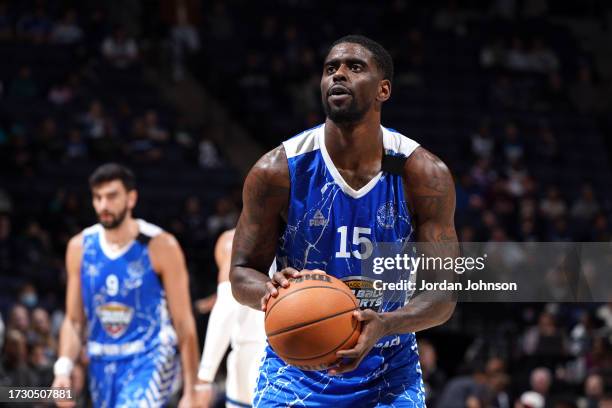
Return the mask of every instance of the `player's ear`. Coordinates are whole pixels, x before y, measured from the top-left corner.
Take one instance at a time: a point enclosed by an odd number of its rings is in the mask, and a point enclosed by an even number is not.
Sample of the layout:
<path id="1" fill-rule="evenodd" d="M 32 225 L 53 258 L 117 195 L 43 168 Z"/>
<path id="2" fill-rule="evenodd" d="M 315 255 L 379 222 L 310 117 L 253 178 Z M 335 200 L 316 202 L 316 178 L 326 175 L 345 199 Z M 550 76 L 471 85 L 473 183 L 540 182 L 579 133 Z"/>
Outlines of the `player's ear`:
<path id="1" fill-rule="evenodd" d="M 384 102 L 388 100 L 390 98 L 391 94 L 391 82 L 387 79 L 382 79 L 379 84 L 379 88 L 378 92 L 377 99 L 380 102 Z"/>
<path id="2" fill-rule="evenodd" d="M 133 189 L 129 191 L 128 192 L 128 207 L 131 209 L 133 209 L 136 205 L 138 197 L 138 195 L 137 190 Z"/>

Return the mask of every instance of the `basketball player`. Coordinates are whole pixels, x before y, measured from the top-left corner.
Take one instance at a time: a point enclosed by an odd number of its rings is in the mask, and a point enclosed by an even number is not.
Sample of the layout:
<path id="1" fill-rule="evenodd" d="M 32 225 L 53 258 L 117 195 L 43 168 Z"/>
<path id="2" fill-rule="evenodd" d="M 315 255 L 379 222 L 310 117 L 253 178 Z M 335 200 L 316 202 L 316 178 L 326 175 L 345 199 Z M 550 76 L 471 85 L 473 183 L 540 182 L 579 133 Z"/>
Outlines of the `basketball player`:
<path id="1" fill-rule="evenodd" d="M 232 245 L 235 229 L 224 232 L 218 239 L 215 248 L 215 258 L 218 268 L 218 280 L 217 297 L 208 322 L 205 342 L 198 374 L 199 380 L 204 383 L 211 384 L 214 379 L 219 365 L 230 343 L 232 348 L 227 360 L 226 399 L 226 407 L 243 407 L 250 406 L 257 376 L 257 371 L 265 346 L 264 318 L 263 313 L 242 305 L 235 300 L 232 294 L 229 278 Z M 205 392 L 210 400 L 211 387 Z"/>
<path id="2" fill-rule="evenodd" d="M 233 292 L 238 301 L 254 308 L 264 308 L 269 297 L 278 295 L 277 286 L 289 287 L 289 278 L 306 269 L 321 269 L 347 282 L 368 283 L 360 268 L 360 260 L 370 255 L 372 244 L 383 242 L 421 241 L 435 249 L 435 256 L 457 256 L 457 241 L 454 223 L 455 191 L 451 174 L 442 161 L 412 140 L 390 129 L 381 126 L 381 107 L 390 98 L 393 65 L 390 55 L 380 44 L 362 36 L 346 36 L 335 42 L 325 58 L 321 81 L 322 102 L 326 115 L 325 123 L 295 136 L 262 157 L 248 173 L 243 192 L 244 207 L 235 234 L 230 276 Z M 455 300 L 436 301 L 426 293 L 401 302 L 372 302 L 359 296 L 377 294 L 357 292 L 359 302 L 371 308 L 354 312 L 355 316 L 362 324 L 362 333 L 353 349 L 336 352 L 342 362 L 326 371 L 302 371 L 286 364 L 268 347 L 261 367 L 254 399 L 254 407 L 308 406 L 366 406 L 425 407 L 425 397 L 414 332 L 442 324 L 452 315 Z M 266 272 L 268 263 L 276 256 L 278 270 L 270 280 Z"/>
<path id="3" fill-rule="evenodd" d="M 59 358 L 54 366 L 55 379 L 53 386 L 70 387 L 70 374 L 81 347 L 81 332 L 87 326 L 87 350 L 89 358 L 89 386 L 94 406 L 103 408 L 122 407 L 162 407 L 178 386 L 182 367 L 183 393 L 179 407 L 202 406 L 195 390 L 198 358 L 197 337 L 188 288 L 188 275 L 183 254 L 175 238 L 154 225 L 132 217 L 137 198 L 134 177 L 130 170 L 118 164 L 110 163 L 97 168 L 89 179 L 94 207 L 100 223 L 86 229 L 69 241 L 66 256 L 67 280 L 66 315 L 60 331 Z"/>

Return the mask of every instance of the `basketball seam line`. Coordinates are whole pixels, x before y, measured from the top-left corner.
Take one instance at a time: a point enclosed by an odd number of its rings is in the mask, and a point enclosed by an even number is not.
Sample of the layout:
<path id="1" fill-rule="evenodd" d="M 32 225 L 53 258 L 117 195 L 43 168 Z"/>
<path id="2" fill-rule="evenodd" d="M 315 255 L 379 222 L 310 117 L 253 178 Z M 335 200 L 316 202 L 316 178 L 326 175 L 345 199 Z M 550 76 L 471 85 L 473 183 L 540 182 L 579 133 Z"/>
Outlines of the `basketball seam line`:
<path id="1" fill-rule="evenodd" d="M 320 286 L 311 286 L 303 288 L 298 289 L 293 292 L 288 294 L 284 297 L 278 300 L 270 309 L 266 311 L 266 313 L 264 317 L 264 321 L 268 319 L 267 318 L 275 306 L 276 306 L 282 301 L 288 297 L 300 291 L 316 288 L 322 288 L 334 290 L 339 291 L 349 297 L 349 298 L 354 304 L 353 299 L 350 295 L 341 289 L 333 287 L 328 286 L 324 286 L 318 285 Z M 356 303 L 355 308 L 359 307 Z"/>
<path id="2" fill-rule="evenodd" d="M 296 358 L 288 356 L 284 356 L 285 358 L 298 361 L 305 360 L 309 360 L 313 359 L 320 358 L 336 351 L 346 344 L 347 341 L 349 341 L 355 332 L 360 326 L 360 322 L 357 322 L 357 323 L 347 338 L 340 343 L 337 347 L 326 353 L 320 355 L 307 358 Z"/>
<path id="3" fill-rule="evenodd" d="M 306 326 L 333 318 L 352 311 L 356 310 L 356 306 L 355 308 L 348 309 L 340 312 L 317 319 L 310 321 L 301 323 L 281 329 L 274 332 L 268 334 L 268 338 L 281 334 Z"/>

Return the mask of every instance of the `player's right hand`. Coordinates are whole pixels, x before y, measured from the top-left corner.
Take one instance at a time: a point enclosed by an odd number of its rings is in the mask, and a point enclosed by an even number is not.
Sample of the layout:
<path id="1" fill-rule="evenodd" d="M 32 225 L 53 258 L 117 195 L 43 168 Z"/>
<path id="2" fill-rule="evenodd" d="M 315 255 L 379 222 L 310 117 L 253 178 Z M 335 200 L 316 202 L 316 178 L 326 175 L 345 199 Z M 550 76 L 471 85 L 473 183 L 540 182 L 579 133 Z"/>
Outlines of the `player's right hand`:
<path id="1" fill-rule="evenodd" d="M 300 272 L 293 268 L 285 268 L 280 271 L 275 272 L 272 277 L 271 280 L 266 282 L 266 294 L 262 297 L 261 302 L 261 308 L 265 313 L 266 309 L 267 303 L 270 297 L 274 297 L 278 296 L 278 292 L 277 288 L 280 287 L 287 288 L 289 285 L 289 278 L 294 278 L 299 276 Z"/>
<path id="2" fill-rule="evenodd" d="M 55 376 L 52 387 L 63 388 L 71 388 L 71 377 L 63 375 Z M 76 405 L 75 401 L 57 401 L 55 402 L 58 407 L 65 408 L 73 407 Z"/>

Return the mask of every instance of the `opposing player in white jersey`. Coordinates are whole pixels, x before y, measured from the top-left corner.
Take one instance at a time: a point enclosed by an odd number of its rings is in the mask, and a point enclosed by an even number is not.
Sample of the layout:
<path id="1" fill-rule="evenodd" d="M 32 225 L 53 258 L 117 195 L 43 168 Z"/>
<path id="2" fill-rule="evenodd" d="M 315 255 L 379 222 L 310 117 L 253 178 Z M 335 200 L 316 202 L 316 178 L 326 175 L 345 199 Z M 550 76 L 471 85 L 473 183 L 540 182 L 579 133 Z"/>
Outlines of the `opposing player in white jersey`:
<path id="1" fill-rule="evenodd" d="M 66 314 L 60 333 L 59 357 L 54 367 L 54 386 L 70 387 L 70 373 L 81 348 L 81 335 L 86 328 L 89 362 L 89 386 L 94 406 L 104 408 L 127 407 L 156 407 L 165 405 L 172 394 L 178 387 L 182 365 L 183 394 L 179 404 L 182 408 L 203 406 L 196 390 L 198 352 L 197 337 L 188 288 L 188 275 L 182 250 L 174 237 L 156 226 L 131 216 L 137 201 L 137 193 L 132 172 L 124 166 L 110 163 L 97 168 L 89 179 L 94 207 L 100 223 L 86 229 L 69 241 L 66 256 L 67 279 Z"/>
<path id="2" fill-rule="evenodd" d="M 213 381 L 220 363 L 230 343 L 232 350 L 227 359 L 226 407 L 249 407 L 253 398 L 258 369 L 265 346 L 264 313 L 242 305 L 235 300 L 232 294 L 229 278 L 232 245 L 235 229 L 224 232 L 218 239 L 215 248 L 215 258 L 218 268 L 218 279 L 217 298 L 209 319 L 203 353 L 198 374 L 199 380 L 209 383 Z M 208 386 L 207 395 L 211 396 L 211 388 Z"/>

